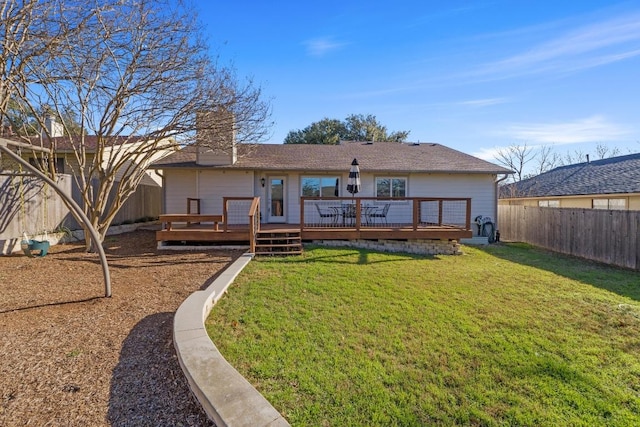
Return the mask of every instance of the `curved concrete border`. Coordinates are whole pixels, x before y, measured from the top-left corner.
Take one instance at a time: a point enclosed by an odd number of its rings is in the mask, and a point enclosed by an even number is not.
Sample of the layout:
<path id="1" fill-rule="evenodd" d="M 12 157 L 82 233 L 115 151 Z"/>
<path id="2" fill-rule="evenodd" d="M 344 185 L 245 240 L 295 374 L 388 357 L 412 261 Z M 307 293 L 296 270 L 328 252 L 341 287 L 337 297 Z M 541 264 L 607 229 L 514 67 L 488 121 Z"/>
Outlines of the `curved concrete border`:
<path id="1" fill-rule="evenodd" d="M 213 307 L 240 272 L 253 259 L 253 254 L 245 253 L 228 268 L 205 290 L 192 293 L 181 305 L 175 313 L 173 337 L 178 359 L 192 391 L 203 407 L 209 418 L 215 422 L 217 427 L 236 427 L 289 426 L 289 424 L 275 408 L 241 375 L 224 359 L 207 334 L 204 324 L 206 318 Z"/>

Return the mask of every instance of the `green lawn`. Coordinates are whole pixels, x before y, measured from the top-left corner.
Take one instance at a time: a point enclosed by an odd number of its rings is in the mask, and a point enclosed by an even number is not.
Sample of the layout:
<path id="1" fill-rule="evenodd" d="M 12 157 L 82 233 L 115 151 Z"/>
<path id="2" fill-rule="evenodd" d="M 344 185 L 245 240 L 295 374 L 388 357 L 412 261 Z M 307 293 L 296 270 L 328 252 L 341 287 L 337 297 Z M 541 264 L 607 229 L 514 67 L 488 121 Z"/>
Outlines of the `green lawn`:
<path id="1" fill-rule="evenodd" d="M 420 426 L 424 425 L 523 426 L 640 426 L 640 274 L 607 267 L 537 250 L 525 245 L 500 245 L 481 249 L 464 247 L 465 255 L 427 257 L 349 249 L 307 248 L 303 256 L 286 258 L 261 258 L 250 263 L 212 312 L 207 322 L 208 332 L 222 353 L 294 426 Z"/>

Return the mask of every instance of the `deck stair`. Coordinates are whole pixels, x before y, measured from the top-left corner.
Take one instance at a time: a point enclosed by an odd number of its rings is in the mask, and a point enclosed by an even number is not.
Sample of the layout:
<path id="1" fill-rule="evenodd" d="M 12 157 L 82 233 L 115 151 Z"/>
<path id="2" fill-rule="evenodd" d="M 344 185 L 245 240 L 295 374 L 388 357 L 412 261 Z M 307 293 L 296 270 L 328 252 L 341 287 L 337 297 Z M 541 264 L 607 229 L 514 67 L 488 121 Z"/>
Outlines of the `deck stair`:
<path id="1" fill-rule="evenodd" d="M 256 237 L 255 255 L 294 255 L 301 254 L 303 250 L 301 238 L 301 233 L 299 229 L 285 229 L 283 230 L 263 230 L 259 231 Z"/>

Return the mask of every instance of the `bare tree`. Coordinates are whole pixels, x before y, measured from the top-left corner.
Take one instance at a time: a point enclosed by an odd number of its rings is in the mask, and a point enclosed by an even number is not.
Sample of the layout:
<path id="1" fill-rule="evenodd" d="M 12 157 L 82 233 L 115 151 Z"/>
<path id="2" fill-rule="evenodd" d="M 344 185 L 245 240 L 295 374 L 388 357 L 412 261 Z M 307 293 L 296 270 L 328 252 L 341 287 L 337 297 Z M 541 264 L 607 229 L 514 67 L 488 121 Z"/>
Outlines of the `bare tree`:
<path id="1" fill-rule="evenodd" d="M 516 181 L 520 181 L 525 177 L 526 167 L 535 157 L 535 150 L 526 144 L 520 145 L 512 145 L 497 151 L 495 158 L 498 163 L 511 170 L 514 171 L 513 179 Z"/>
<path id="2" fill-rule="evenodd" d="M 47 52 L 55 52 L 57 44 L 60 40 L 54 32 L 48 31 L 48 18 L 53 12 L 53 2 L 46 0 L 4 0 L 0 7 L 0 121 L 4 127 L 17 132 L 25 129 L 27 120 L 22 121 L 26 114 L 26 105 L 20 101 L 20 94 L 18 90 L 22 87 L 21 82 L 29 72 L 31 64 L 39 62 Z"/>
<path id="3" fill-rule="evenodd" d="M 562 165 L 568 165 L 577 163 L 581 163 L 586 161 L 586 153 L 579 149 L 577 149 L 572 152 L 567 151 L 562 158 Z"/>
<path id="4" fill-rule="evenodd" d="M 21 69 L 0 89 L 24 107 L 24 113 L 38 117 L 44 130 L 44 119 L 38 113 L 45 108 L 61 121 L 64 137 L 58 137 L 47 130 L 36 144 L 50 148 L 49 174 L 55 175 L 52 159 L 64 147 L 72 152 L 72 160 L 68 162 L 81 194 L 85 212 L 103 239 L 115 215 L 145 175 L 148 165 L 169 148 L 196 142 L 195 130 L 208 124 L 195 121 L 198 112 L 224 112 L 238 141 L 259 141 L 267 134 L 270 111 L 269 104 L 261 100 L 261 90 L 250 80 L 240 80 L 231 68 L 220 65 L 209 53 L 209 47 L 202 39 L 196 13 L 177 0 L 107 0 L 93 3 L 79 0 L 47 0 L 43 1 L 7 0 L 13 10 L 21 10 L 30 18 L 23 24 L 25 31 L 44 31 L 35 41 L 53 48 L 34 50 L 33 55 L 20 58 Z M 232 150 L 231 141 L 223 138 L 214 138 L 200 143 L 212 144 L 216 150 Z M 26 14 L 26 6 L 39 9 L 38 13 Z M 8 110 L 0 105 L 0 112 L 6 119 Z M 5 31 L 9 37 L 17 38 L 17 34 Z M 13 64 L 16 60 L 10 55 L 7 63 Z M 64 119 L 72 116 L 77 122 Z"/>
<path id="5" fill-rule="evenodd" d="M 536 166 L 530 175 L 537 175 L 548 171 L 560 165 L 561 159 L 557 152 L 554 151 L 552 146 L 546 145 L 540 147 L 536 153 L 534 158 Z"/>
<path id="6" fill-rule="evenodd" d="M 620 149 L 616 147 L 609 147 L 602 143 L 600 143 L 596 145 L 596 150 L 597 158 L 599 159 L 603 159 L 618 156 L 620 153 Z"/>

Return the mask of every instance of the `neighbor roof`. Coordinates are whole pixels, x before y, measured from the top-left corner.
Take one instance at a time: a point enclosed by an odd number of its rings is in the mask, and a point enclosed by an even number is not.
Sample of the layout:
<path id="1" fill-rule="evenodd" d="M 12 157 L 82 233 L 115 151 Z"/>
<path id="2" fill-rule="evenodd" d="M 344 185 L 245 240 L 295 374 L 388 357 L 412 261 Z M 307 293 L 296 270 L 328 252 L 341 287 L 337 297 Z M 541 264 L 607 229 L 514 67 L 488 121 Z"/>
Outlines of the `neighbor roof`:
<path id="1" fill-rule="evenodd" d="M 238 159 L 234 165 L 218 166 L 205 166 L 196 164 L 196 147 L 189 146 L 155 163 L 152 167 L 157 169 L 180 168 L 249 169 L 292 171 L 343 171 L 348 170 L 352 160 L 357 158 L 361 171 L 374 172 L 391 172 L 404 173 L 415 172 L 480 173 L 503 174 L 512 172 L 507 169 L 436 143 L 358 142 L 342 142 L 336 145 L 282 144 L 238 144 Z"/>
<path id="2" fill-rule="evenodd" d="M 564 196 L 579 195 L 640 193 L 640 153 L 559 167 L 531 178 L 516 183 L 503 186 L 501 192 L 501 198 Z"/>

